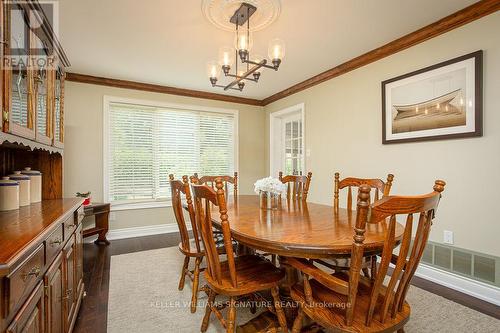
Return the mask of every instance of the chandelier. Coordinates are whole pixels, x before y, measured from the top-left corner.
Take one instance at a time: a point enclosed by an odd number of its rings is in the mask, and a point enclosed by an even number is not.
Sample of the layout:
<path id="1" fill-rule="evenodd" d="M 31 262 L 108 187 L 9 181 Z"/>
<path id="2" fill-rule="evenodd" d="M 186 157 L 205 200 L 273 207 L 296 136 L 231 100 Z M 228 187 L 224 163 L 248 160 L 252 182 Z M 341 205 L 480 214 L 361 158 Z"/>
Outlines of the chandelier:
<path id="1" fill-rule="evenodd" d="M 268 64 L 268 60 L 260 56 L 251 56 L 250 51 L 253 45 L 253 40 L 252 33 L 250 29 L 250 17 L 256 12 L 257 8 L 249 3 L 242 3 L 230 19 L 230 23 L 235 25 L 235 47 L 222 47 L 219 51 L 219 61 L 209 61 L 207 64 L 207 74 L 213 87 L 219 87 L 225 90 L 237 90 L 242 91 L 245 86 L 245 81 L 252 81 L 257 83 L 260 77 L 262 68 L 278 70 L 285 53 L 285 45 L 283 41 L 277 38 L 270 41 L 268 48 L 268 54 L 271 64 Z M 221 70 L 225 77 L 234 79 L 226 85 L 217 84 L 218 80 L 221 75 Z M 231 72 L 234 66 L 234 73 Z"/>

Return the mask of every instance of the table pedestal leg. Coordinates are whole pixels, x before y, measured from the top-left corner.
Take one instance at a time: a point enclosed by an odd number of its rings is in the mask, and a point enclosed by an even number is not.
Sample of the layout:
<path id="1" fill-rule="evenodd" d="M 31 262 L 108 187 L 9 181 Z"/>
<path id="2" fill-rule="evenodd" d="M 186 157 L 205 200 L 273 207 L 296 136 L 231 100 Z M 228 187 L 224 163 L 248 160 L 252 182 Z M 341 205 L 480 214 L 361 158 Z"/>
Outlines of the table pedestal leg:
<path id="1" fill-rule="evenodd" d="M 300 281 L 300 273 L 296 269 L 289 265 L 284 262 L 284 258 L 280 256 L 278 259 L 279 260 L 280 268 L 285 271 L 285 279 L 281 282 L 280 287 L 280 298 L 282 302 L 285 315 L 287 319 L 287 324 L 289 328 L 291 328 L 298 311 L 297 304 L 291 297 L 291 287 Z"/>

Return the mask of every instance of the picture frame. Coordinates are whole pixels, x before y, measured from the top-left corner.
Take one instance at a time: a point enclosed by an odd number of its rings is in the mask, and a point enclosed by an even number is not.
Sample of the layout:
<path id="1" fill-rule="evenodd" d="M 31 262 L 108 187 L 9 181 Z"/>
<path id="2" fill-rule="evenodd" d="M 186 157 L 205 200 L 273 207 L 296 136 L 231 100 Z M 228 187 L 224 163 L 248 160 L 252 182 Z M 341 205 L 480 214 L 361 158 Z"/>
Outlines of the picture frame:
<path id="1" fill-rule="evenodd" d="M 474 52 L 387 80 L 382 82 L 382 143 L 387 144 L 450 139 L 482 136 L 483 130 L 482 108 L 483 54 L 482 49 Z"/>

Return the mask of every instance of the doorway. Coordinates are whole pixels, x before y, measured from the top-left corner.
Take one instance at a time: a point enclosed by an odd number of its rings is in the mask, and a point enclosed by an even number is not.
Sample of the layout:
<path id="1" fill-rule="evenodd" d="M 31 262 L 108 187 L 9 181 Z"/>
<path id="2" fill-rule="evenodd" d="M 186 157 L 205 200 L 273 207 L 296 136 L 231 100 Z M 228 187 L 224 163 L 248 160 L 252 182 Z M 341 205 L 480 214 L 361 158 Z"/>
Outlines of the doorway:
<path id="1" fill-rule="evenodd" d="M 305 169 L 305 158 L 304 154 L 305 148 L 304 104 L 302 103 L 270 114 L 270 174 L 274 177 L 278 176 L 279 171 L 283 171 L 284 176 L 294 174 L 299 175 L 303 173 Z"/>

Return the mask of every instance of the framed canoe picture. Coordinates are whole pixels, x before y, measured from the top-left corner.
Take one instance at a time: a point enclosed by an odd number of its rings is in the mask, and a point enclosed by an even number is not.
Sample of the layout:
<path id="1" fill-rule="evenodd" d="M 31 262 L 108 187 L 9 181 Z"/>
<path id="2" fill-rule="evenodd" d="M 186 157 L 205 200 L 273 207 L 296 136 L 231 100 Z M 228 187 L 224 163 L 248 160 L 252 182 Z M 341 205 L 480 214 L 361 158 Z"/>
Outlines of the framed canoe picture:
<path id="1" fill-rule="evenodd" d="M 383 144 L 470 137 L 475 136 L 482 136 L 482 50 L 475 52 L 382 82 L 382 106 Z"/>

